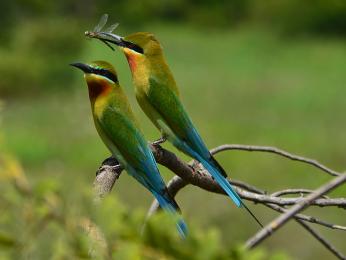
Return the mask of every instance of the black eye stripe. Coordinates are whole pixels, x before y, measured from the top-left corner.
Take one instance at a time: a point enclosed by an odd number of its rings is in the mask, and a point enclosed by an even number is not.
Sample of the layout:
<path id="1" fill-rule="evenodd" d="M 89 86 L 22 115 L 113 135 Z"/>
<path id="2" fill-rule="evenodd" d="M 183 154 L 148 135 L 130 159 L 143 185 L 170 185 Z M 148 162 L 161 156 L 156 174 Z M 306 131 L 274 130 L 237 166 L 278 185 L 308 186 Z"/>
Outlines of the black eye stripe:
<path id="1" fill-rule="evenodd" d="M 142 48 L 139 46 L 131 42 L 130 42 L 123 40 L 121 42 L 121 46 L 131 49 L 139 53 L 143 54 L 144 52 L 143 48 Z"/>
<path id="2" fill-rule="evenodd" d="M 91 73 L 103 76 L 107 78 L 115 83 L 119 82 L 118 81 L 117 76 L 115 75 L 111 72 L 105 69 L 92 68 L 92 69 Z"/>

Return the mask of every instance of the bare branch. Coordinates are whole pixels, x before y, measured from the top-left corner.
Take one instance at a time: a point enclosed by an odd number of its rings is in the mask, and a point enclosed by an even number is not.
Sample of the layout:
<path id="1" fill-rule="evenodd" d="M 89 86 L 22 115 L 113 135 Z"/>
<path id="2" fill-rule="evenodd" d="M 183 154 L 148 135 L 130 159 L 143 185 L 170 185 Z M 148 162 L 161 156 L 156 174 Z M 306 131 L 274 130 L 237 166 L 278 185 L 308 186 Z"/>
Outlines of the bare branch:
<path id="1" fill-rule="evenodd" d="M 95 200 L 96 202 L 103 198 L 106 195 L 111 192 L 112 188 L 113 188 L 114 184 L 121 174 L 123 169 L 120 165 L 118 161 L 113 157 L 109 157 L 102 162 L 102 164 L 96 173 L 96 177 L 93 184 L 95 196 Z"/>
<path id="2" fill-rule="evenodd" d="M 313 192 L 313 190 L 307 189 L 287 189 L 279 191 L 278 191 L 271 194 L 271 196 L 275 197 L 279 197 L 284 195 L 295 194 L 308 194 Z M 329 197 L 325 195 L 322 196 L 322 198 L 329 199 Z"/>
<path id="3" fill-rule="evenodd" d="M 173 153 L 159 146 L 152 146 L 153 152 L 157 162 L 169 169 L 188 183 L 214 193 L 225 194 L 223 190 L 213 179 L 206 170 L 202 169 L 200 164 L 196 164 L 194 168 L 180 159 Z M 254 187 L 254 186 L 237 181 L 229 181 L 234 185 L 237 192 L 243 198 L 258 203 L 269 203 L 282 206 L 293 205 L 305 199 L 303 198 L 284 198 L 276 197 L 264 194 L 264 191 Z M 122 169 L 114 158 L 110 158 L 106 160 L 99 170 L 94 183 L 95 189 L 99 197 L 101 197 L 110 192 L 116 180 L 120 175 Z M 322 207 L 329 206 L 336 206 L 346 208 L 346 198 L 335 198 L 331 199 L 321 198 L 313 201 L 311 205 L 314 205 Z M 238 187 L 242 187 L 244 189 L 239 189 Z"/>
<path id="4" fill-rule="evenodd" d="M 229 181 L 232 185 L 246 190 L 253 193 L 260 194 L 267 194 L 267 192 L 256 187 L 247 183 L 237 180 L 231 179 L 233 180 L 229 180 Z"/>
<path id="5" fill-rule="evenodd" d="M 306 221 L 311 223 L 320 225 L 329 228 L 333 229 L 346 231 L 346 227 L 344 226 L 333 224 L 319 219 L 315 217 L 310 216 L 301 214 L 296 214 L 295 217 L 296 218 Z M 264 204 L 265 206 L 270 208 L 276 211 L 283 213 L 287 212 L 286 211 L 284 208 L 274 204 Z"/>
<path id="6" fill-rule="evenodd" d="M 168 168 L 187 182 L 195 186 L 197 186 L 205 190 L 216 193 L 226 195 L 223 189 L 218 184 L 209 174 L 205 169 L 194 169 L 186 163 L 182 161 L 174 154 L 165 149 L 156 147 L 154 151 L 155 158 L 157 158 L 157 162 Z M 237 187 L 238 181 L 230 181 L 241 198 L 258 203 L 270 203 L 282 206 L 294 205 L 304 200 L 304 198 L 284 198 L 250 192 Z M 111 191 L 113 184 L 120 175 L 121 172 L 119 172 L 122 168 L 118 166 L 113 166 L 103 165 L 100 169 L 94 183 L 95 188 L 100 198 L 110 191 Z M 321 198 L 313 201 L 311 205 L 322 207 L 335 206 L 342 208 L 346 208 L 346 198 L 331 198 L 329 199 Z"/>
<path id="7" fill-rule="evenodd" d="M 346 227 L 344 226 L 333 224 L 319 219 L 315 217 L 310 216 L 301 214 L 296 214 L 295 217 L 301 220 L 327 227 L 328 228 L 339 230 L 346 231 Z M 188 185 L 184 180 L 177 176 L 175 176 L 168 182 L 167 187 L 169 192 L 174 198 L 178 192 L 187 185 Z M 159 205 L 157 201 L 155 200 L 154 199 L 149 209 L 147 215 L 147 219 L 151 216 L 159 209 Z M 275 204 L 266 203 L 262 205 L 264 205 L 274 210 L 283 213 L 287 212 L 285 211 L 287 210 Z"/>
<path id="8" fill-rule="evenodd" d="M 237 192 L 242 198 L 258 203 L 270 203 L 278 205 L 283 206 L 293 205 L 301 202 L 305 200 L 305 198 L 304 197 L 294 198 L 287 198 L 275 197 L 268 195 L 255 194 L 251 192 L 248 192 L 244 190 L 240 190 L 239 188 L 235 187 L 235 188 Z M 346 208 L 346 198 L 332 198 L 328 199 L 322 198 L 321 199 L 317 199 L 313 201 L 312 201 L 310 205 L 319 206 L 319 207 L 336 206 L 342 208 Z M 223 192 L 216 192 L 218 193 L 222 193 L 223 195 Z"/>
<path id="9" fill-rule="evenodd" d="M 203 167 L 197 162 L 190 164 L 184 162 L 173 153 L 164 149 L 158 145 L 154 145 L 152 149 L 157 162 L 168 168 L 177 175 L 168 183 L 168 189 L 172 196 L 175 196 L 179 190 L 189 184 L 193 185 L 214 193 L 224 194 L 224 192 Z M 308 206 L 304 203 L 311 195 L 315 194 L 314 191 L 303 189 L 287 189 L 275 192 L 268 196 L 264 191 L 250 184 L 235 180 L 230 181 L 234 186 L 239 195 L 244 199 L 259 203 L 284 214 L 288 212 L 283 206 L 292 205 L 303 205 Z M 97 201 L 111 191 L 114 184 L 121 174 L 123 169 L 115 159 L 111 157 L 103 162 L 97 174 L 94 184 Z M 222 151 L 236 149 L 251 151 L 260 151 L 276 153 L 291 159 L 308 163 L 333 175 L 340 174 L 324 166 L 313 160 L 293 155 L 279 149 L 271 147 L 246 146 L 238 145 L 224 145 L 212 150 L 214 154 Z M 346 227 L 329 223 L 318 219 L 314 217 L 301 214 L 297 214 L 292 216 L 309 232 L 329 250 L 335 255 L 339 257 L 344 257 L 334 247 L 310 227 L 302 221 L 306 221 L 324 226 L 330 228 L 346 231 Z M 331 198 L 321 195 L 319 199 L 318 197 L 310 201 L 308 205 L 327 206 L 337 206 L 346 208 L 346 198 Z M 154 201 L 151 206 L 147 216 L 150 217 L 159 207 L 158 201 Z M 304 194 L 310 194 L 305 198 L 301 197 L 297 198 L 280 198 L 280 196 L 294 194 Z"/>
<path id="10" fill-rule="evenodd" d="M 303 221 L 310 221 L 308 222 L 319 224 L 330 228 L 337 229 L 346 230 L 346 227 L 339 226 L 322 221 L 312 217 L 301 214 L 294 215 L 296 221 L 324 246 L 325 246 L 327 250 L 331 251 L 335 256 L 341 259 L 345 259 L 343 254 L 337 250 L 334 246 L 325 239 L 317 232 Z M 177 176 L 175 176 L 167 183 L 167 189 L 174 198 L 178 192 L 188 184 L 184 180 Z M 157 201 L 158 200 L 154 200 L 147 214 L 147 219 L 159 209 L 159 205 Z M 285 208 L 272 204 L 265 204 L 266 206 L 275 210 L 279 212 L 286 212 Z"/>
<path id="11" fill-rule="evenodd" d="M 195 186 L 197 186 L 205 190 L 216 193 L 225 194 L 224 190 L 220 187 L 216 181 L 214 181 L 207 171 L 202 168 L 200 164 L 196 164 L 195 168 L 194 168 L 181 160 L 173 153 L 159 146 L 155 146 L 153 149 L 155 157 L 159 163 L 165 166 L 187 182 Z M 262 193 L 262 191 L 252 186 L 247 185 L 244 187 L 257 191 L 256 193 L 243 190 L 236 187 L 235 188 L 237 192 L 242 198 L 253 201 L 257 203 L 271 203 L 283 206 L 288 205 L 294 205 L 305 198 L 282 198 L 274 197 L 267 195 L 263 194 L 258 194 L 259 190 Z M 330 206 L 346 207 L 346 199 L 344 198 L 325 199 L 321 198 L 313 201 L 312 205 L 321 206 L 319 207 Z M 240 183 L 237 181 L 233 182 L 229 181 L 236 186 Z"/>
<path id="12" fill-rule="evenodd" d="M 211 150 L 211 153 L 215 154 L 222 151 L 229 150 L 236 150 L 254 152 L 264 152 L 276 154 L 290 159 L 295 161 L 299 161 L 313 166 L 320 169 L 325 172 L 333 176 L 337 176 L 341 174 L 327 167 L 315 160 L 293 154 L 283 150 L 275 147 L 265 146 L 246 145 L 234 144 L 226 144 L 217 147 Z"/>
<path id="13" fill-rule="evenodd" d="M 346 174 L 342 174 L 319 188 L 314 192 L 310 194 L 305 198 L 298 202 L 288 210 L 284 213 L 275 219 L 256 234 L 246 242 L 246 248 L 250 249 L 255 247 L 261 242 L 272 234 L 289 220 L 296 214 L 304 209 L 310 205 L 314 201 L 321 196 L 331 190 L 334 189 L 346 181 Z"/>
<path id="14" fill-rule="evenodd" d="M 326 249 L 333 253 L 337 258 L 342 259 L 346 259 L 345 255 L 344 255 L 340 252 L 329 242 L 321 236 L 318 232 L 313 229 L 307 224 L 303 222 L 303 221 L 296 218 L 296 221 L 306 230 L 313 236 L 322 244 L 324 245 Z"/>

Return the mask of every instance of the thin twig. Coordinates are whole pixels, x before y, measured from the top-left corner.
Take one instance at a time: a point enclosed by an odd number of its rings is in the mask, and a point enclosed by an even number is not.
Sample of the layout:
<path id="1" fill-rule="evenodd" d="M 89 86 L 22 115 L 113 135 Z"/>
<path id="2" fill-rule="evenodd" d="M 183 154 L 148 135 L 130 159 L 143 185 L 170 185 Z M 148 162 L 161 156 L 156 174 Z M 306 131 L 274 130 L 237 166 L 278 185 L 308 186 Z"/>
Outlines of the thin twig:
<path id="1" fill-rule="evenodd" d="M 317 223 L 332 228 L 337 229 L 341 227 L 341 229 L 346 230 L 346 227 L 343 227 L 321 221 L 312 217 L 300 214 L 294 216 L 295 220 L 324 246 L 336 256 L 341 259 L 344 259 L 344 255 L 340 252 L 331 244 L 312 228 L 303 221 L 308 221 L 313 223 Z M 184 180 L 177 176 L 175 176 L 167 183 L 167 188 L 170 194 L 175 197 L 178 192 L 188 184 Z M 157 200 L 154 200 L 151 205 L 149 210 L 147 214 L 147 219 L 149 218 L 160 208 Z M 279 212 L 286 212 L 285 208 L 272 204 L 264 204 L 267 206 Z"/>
<path id="2" fill-rule="evenodd" d="M 284 206 L 294 205 L 301 202 L 305 200 L 305 198 L 304 197 L 294 198 L 290 198 L 274 197 L 269 195 L 265 195 L 257 194 L 243 190 L 239 189 L 240 188 L 235 187 L 235 189 L 240 196 L 245 199 L 258 203 L 272 203 L 277 205 Z M 322 198 L 318 199 L 315 199 L 315 200 L 311 202 L 311 205 L 320 207 L 335 206 L 342 208 L 346 208 L 346 198 L 331 198 L 329 199 Z M 216 191 L 216 193 L 220 193 L 224 194 L 224 193 L 220 191 Z"/>
<path id="3" fill-rule="evenodd" d="M 165 166 L 187 182 L 193 185 L 208 191 L 225 195 L 224 191 L 205 169 L 201 168 L 201 164 L 196 164 L 195 169 L 183 161 L 179 158 L 173 153 L 159 146 L 154 146 L 153 151 L 157 162 Z M 281 206 L 292 205 L 297 203 L 304 198 L 285 198 L 273 197 L 268 195 L 251 192 L 235 187 L 235 189 L 242 198 L 256 202 L 263 203 L 271 203 L 276 204 Z M 323 207 L 328 206 L 337 206 L 342 208 L 346 208 L 346 198 L 341 198 L 325 199 L 321 198 L 313 201 L 312 205 Z"/>
<path id="4" fill-rule="evenodd" d="M 327 227 L 332 229 L 346 231 L 346 227 L 344 226 L 334 224 L 327 222 L 323 220 L 318 219 L 318 218 L 307 215 L 301 214 L 296 214 L 295 217 L 304 221 L 310 222 L 311 223 L 316 224 Z M 281 213 L 285 213 L 287 210 L 277 205 L 268 203 L 269 204 L 262 204 L 276 211 Z"/>
<path id="5" fill-rule="evenodd" d="M 266 152 L 275 154 L 280 155 L 295 161 L 299 161 L 313 166 L 318 168 L 327 173 L 333 176 L 338 176 L 341 174 L 340 173 L 333 170 L 320 163 L 316 160 L 296 155 L 275 147 L 265 146 L 246 145 L 236 144 L 225 144 L 220 146 L 219 146 L 211 150 L 211 153 L 215 154 L 216 153 L 227 150 L 235 150 L 255 152 Z"/>
<path id="6" fill-rule="evenodd" d="M 295 217 L 301 220 L 320 225 L 332 229 L 346 231 L 346 227 L 344 226 L 333 224 L 308 215 L 300 214 L 296 214 Z M 185 187 L 187 184 L 184 180 L 177 176 L 175 176 L 168 182 L 167 187 L 170 193 L 174 198 L 179 191 L 179 190 Z M 158 202 L 154 199 L 148 211 L 147 216 L 149 217 L 153 215 L 159 208 L 159 206 Z M 272 209 L 281 213 L 285 213 L 286 211 L 287 210 L 275 204 L 266 203 L 262 205 L 264 205 Z"/>
<path id="7" fill-rule="evenodd" d="M 344 260 L 346 259 L 345 255 L 344 255 L 340 252 L 329 242 L 321 236 L 318 232 L 313 229 L 307 224 L 301 220 L 296 218 L 296 221 L 306 230 L 318 240 L 321 244 L 325 246 L 325 248 L 331 252 L 338 258 Z"/>
<path id="8" fill-rule="evenodd" d="M 237 180 L 232 179 L 228 181 L 233 185 L 248 191 L 251 192 L 258 194 L 267 194 L 267 192 L 260 189 L 254 186 L 244 182 Z"/>
<path id="9" fill-rule="evenodd" d="M 327 227 L 332 229 L 346 231 L 346 227 L 344 226 L 333 224 L 308 215 L 298 214 L 297 213 L 296 217 L 301 220 Z M 178 176 L 175 176 L 168 182 L 167 187 L 170 193 L 173 197 L 177 194 L 180 189 L 184 188 L 187 184 L 185 181 Z M 149 217 L 153 215 L 159 208 L 159 206 L 158 202 L 154 199 L 148 211 L 147 216 Z M 287 210 L 275 204 L 266 203 L 262 204 L 274 210 L 283 213 Z"/>
<path id="10" fill-rule="evenodd" d="M 313 190 L 307 189 L 284 189 L 286 190 L 282 190 L 272 193 L 271 196 L 275 197 L 279 197 L 284 195 L 299 194 L 309 194 L 313 192 Z M 321 198 L 329 199 L 329 197 L 325 195 L 324 195 L 320 197 L 323 197 Z"/>
<path id="11" fill-rule="evenodd" d="M 247 241 L 245 247 L 249 249 L 253 248 L 261 242 L 272 234 L 289 220 L 296 214 L 304 209 L 310 205 L 314 201 L 321 196 L 331 190 L 334 189 L 346 181 L 346 173 L 339 176 L 331 180 L 331 181 L 314 191 L 316 192 L 310 194 L 305 198 L 301 200 L 284 213 L 275 219 L 257 233 L 251 238 Z"/>

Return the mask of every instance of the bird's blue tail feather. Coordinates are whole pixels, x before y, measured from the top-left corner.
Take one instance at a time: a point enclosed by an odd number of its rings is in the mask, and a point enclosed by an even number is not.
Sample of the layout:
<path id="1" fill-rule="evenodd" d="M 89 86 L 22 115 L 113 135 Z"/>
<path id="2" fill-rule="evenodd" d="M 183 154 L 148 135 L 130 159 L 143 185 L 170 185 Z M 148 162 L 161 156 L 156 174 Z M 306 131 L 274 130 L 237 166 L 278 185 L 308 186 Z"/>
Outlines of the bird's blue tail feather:
<path id="1" fill-rule="evenodd" d="M 166 198 L 160 194 L 153 192 L 161 207 L 165 210 L 174 215 L 174 217 L 178 217 L 177 223 L 176 223 L 178 231 L 181 236 L 181 237 L 186 238 L 188 232 L 187 225 L 179 214 L 173 202 L 170 201 Z"/>
<path id="2" fill-rule="evenodd" d="M 232 200 L 233 200 L 237 207 L 241 207 L 242 205 L 242 200 L 232 187 L 230 183 L 228 181 L 222 174 L 219 169 L 217 165 L 213 165 L 212 159 L 209 160 L 204 158 L 198 153 L 191 148 L 185 143 L 180 141 L 179 139 L 175 139 L 174 143 L 178 148 L 197 160 L 198 161 L 202 164 L 207 171 L 211 174 L 216 181 L 222 188 Z M 209 153 L 208 149 L 206 153 L 206 154 L 210 154 Z"/>
<path id="3" fill-rule="evenodd" d="M 216 181 L 222 188 L 232 200 L 233 200 L 237 207 L 241 207 L 242 203 L 241 199 L 234 189 L 232 187 L 228 180 L 218 171 L 216 167 L 211 164 L 211 163 L 204 159 L 200 156 L 196 154 L 197 159 L 204 167 L 213 177 Z"/>

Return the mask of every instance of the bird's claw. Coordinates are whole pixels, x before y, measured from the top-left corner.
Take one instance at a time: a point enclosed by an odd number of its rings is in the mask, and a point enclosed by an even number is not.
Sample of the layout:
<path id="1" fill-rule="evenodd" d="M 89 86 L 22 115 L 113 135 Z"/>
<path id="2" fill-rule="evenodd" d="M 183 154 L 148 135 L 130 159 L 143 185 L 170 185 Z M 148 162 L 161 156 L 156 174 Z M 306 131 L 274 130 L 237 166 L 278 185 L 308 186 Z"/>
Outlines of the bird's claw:
<path id="1" fill-rule="evenodd" d="M 157 146 L 158 146 L 163 143 L 167 141 L 167 137 L 163 135 L 162 137 L 161 137 L 157 140 L 152 143 L 152 145 Z"/>
<path id="2" fill-rule="evenodd" d="M 199 169 L 200 171 L 200 166 L 198 161 L 194 160 L 193 160 L 191 164 L 189 164 L 187 165 L 191 168 L 194 173 L 198 173 Z"/>

